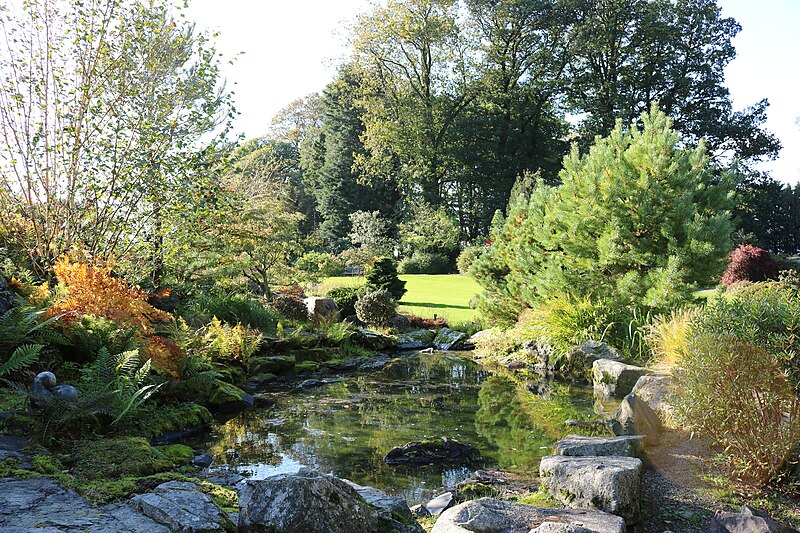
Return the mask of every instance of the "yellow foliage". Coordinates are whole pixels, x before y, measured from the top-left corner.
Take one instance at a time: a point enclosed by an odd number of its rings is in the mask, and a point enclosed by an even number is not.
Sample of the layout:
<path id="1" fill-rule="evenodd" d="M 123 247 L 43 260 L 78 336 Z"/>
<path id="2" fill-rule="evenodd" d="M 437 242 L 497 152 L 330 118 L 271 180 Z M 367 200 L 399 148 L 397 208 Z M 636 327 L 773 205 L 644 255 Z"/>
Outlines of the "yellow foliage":
<path id="1" fill-rule="evenodd" d="M 142 349 L 141 354 L 143 359 L 149 359 L 154 366 L 164 371 L 174 378 L 179 378 L 180 374 L 179 369 L 180 365 L 180 361 L 185 355 L 177 344 L 167 339 L 157 336 L 151 336 Z"/>
<path id="2" fill-rule="evenodd" d="M 688 331 L 691 321 L 698 313 L 698 309 L 687 308 L 673 310 L 669 315 L 659 315 L 648 328 L 647 341 L 659 363 L 670 367 L 688 353 Z"/>
<path id="3" fill-rule="evenodd" d="M 124 327 L 136 327 L 144 335 L 152 332 L 152 322 L 168 319 L 170 315 L 153 307 L 146 302 L 147 296 L 140 288 L 129 285 L 125 280 L 112 276 L 113 263 L 100 261 L 88 262 L 71 261 L 69 257 L 63 256 L 58 259 L 54 268 L 61 295 L 51 306 L 48 311 L 49 316 L 60 316 L 63 323 L 68 324 L 84 315 L 89 314 L 106 318 Z"/>

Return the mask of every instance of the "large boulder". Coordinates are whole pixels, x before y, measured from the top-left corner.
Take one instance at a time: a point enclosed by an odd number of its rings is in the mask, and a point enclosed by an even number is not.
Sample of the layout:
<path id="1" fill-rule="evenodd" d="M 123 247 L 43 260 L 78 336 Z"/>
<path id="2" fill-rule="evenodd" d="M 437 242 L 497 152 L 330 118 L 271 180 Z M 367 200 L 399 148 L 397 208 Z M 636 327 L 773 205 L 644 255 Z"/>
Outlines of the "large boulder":
<path id="1" fill-rule="evenodd" d="M 607 456 L 638 457 L 642 452 L 644 436 L 639 435 L 631 436 L 603 437 L 591 437 L 575 435 L 570 435 L 554 444 L 554 455 L 571 456 Z"/>
<path id="2" fill-rule="evenodd" d="M 321 297 L 309 297 L 304 300 L 310 320 L 317 322 L 321 320 L 330 320 L 336 317 L 338 313 L 338 307 L 333 299 Z"/>
<path id="3" fill-rule="evenodd" d="M 362 486 L 345 479 L 341 479 L 350 486 L 369 504 L 385 511 L 391 516 L 412 522 L 414 518 L 410 509 L 405 499 L 398 496 L 392 496 L 371 486 Z"/>
<path id="4" fill-rule="evenodd" d="M 488 498 L 482 498 L 477 500 L 470 500 L 444 511 L 433 526 L 432 533 L 467 533 L 471 532 L 492 533 L 526 532 L 539 527 L 548 522 L 579 526 L 591 533 L 626 533 L 625 524 L 622 518 L 604 512 L 593 510 L 560 509 L 540 508 Z"/>
<path id="5" fill-rule="evenodd" d="M 641 459 L 627 457 L 587 457 L 549 456 L 542 459 L 540 465 L 540 475 L 550 494 L 569 507 L 597 509 L 620 516 L 629 524 L 636 524 L 640 519 L 640 496 L 642 465 Z"/>
<path id="6" fill-rule="evenodd" d="M 746 506 L 742 506 L 741 512 L 737 513 L 718 511 L 713 518 L 709 533 L 797 533 L 797 530 L 777 523 L 772 520 L 767 513 L 752 509 Z"/>
<path id="7" fill-rule="evenodd" d="M 400 350 L 412 350 L 429 348 L 433 346 L 433 342 L 436 336 L 436 332 L 429 330 L 417 330 L 397 335 L 397 342 L 396 347 Z"/>
<path id="8" fill-rule="evenodd" d="M 455 349 L 467 339 L 467 334 L 459 331 L 448 328 L 443 328 L 438 331 L 432 345 L 437 349 L 445 351 Z"/>
<path id="9" fill-rule="evenodd" d="M 590 340 L 579 345 L 573 346 L 566 354 L 557 370 L 578 377 L 589 377 L 594 361 L 605 359 L 617 361 L 622 361 L 622 357 L 615 349 L 600 341 Z"/>
<path id="10" fill-rule="evenodd" d="M 372 350 L 381 351 L 394 347 L 396 343 L 395 339 L 372 330 L 357 327 L 355 336 L 353 338 L 354 342 L 367 348 Z"/>
<path id="11" fill-rule="evenodd" d="M 659 444 L 659 435 L 661 427 L 660 420 L 654 411 L 634 393 L 630 393 L 623 400 L 611 418 L 610 426 L 614 434 L 618 436 L 629 435 L 644 435 L 646 444 L 652 446 Z"/>
<path id="12" fill-rule="evenodd" d="M 265 374 L 273 374 L 278 375 L 288 373 L 294 370 L 296 359 L 292 356 L 265 356 L 251 358 L 249 364 L 249 370 L 252 375 Z"/>
<path id="13" fill-rule="evenodd" d="M 639 378 L 650 373 L 647 369 L 641 367 L 630 365 L 610 359 L 597 359 L 592 364 L 592 370 L 593 384 L 595 392 L 602 396 L 609 397 L 614 396 L 623 397 L 632 391 Z"/>
<path id="14" fill-rule="evenodd" d="M 168 527 L 173 531 L 183 533 L 206 533 L 235 531 L 234 525 L 230 522 L 225 514 L 194 483 L 171 481 L 157 486 L 153 492 L 134 496 L 129 502 L 133 508 L 155 521 Z"/>
<path id="15" fill-rule="evenodd" d="M 384 458 L 385 463 L 392 466 L 405 465 L 417 466 L 431 464 L 462 464 L 467 463 L 478 458 L 479 454 L 478 450 L 472 446 L 458 442 L 446 437 L 439 439 L 432 439 L 424 441 L 416 441 L 392 448 Z"/>
<path id="16" fill-rule="evenodd" d="M 675 389 L 675 384 L 672 376 L 665 374 L 651 374 L 641 376 L 636 383 L 632 390 L 642 400 L 658 415 L 664 425 L 669 425 L 673 424 L 674 418 L 674 408 L 670 401 Z"/>
<path id="17" fill-rule="evenodd" d="M 326 533 L 372 533 L 376 531 L 408 532 L 417 530 L 387 516 L 386 512 L 365 502 L 352 487 L 340 479 L 304 468 L 295 474 L 281 474 L 261 480 L 248 480 L 239 493 L 239 516 L 238 525 L 240 533 L 283 532 Z"/>
<path id="18" fill-rule="evenodd" d="M 553 368 L 553 349 L 550 344 L 543 340 L 528 340 L 523 343 L 523 350 L 528 361 L 532 362 L 534 370 L 539 373 L 544 374 L 552 372 Z"/>

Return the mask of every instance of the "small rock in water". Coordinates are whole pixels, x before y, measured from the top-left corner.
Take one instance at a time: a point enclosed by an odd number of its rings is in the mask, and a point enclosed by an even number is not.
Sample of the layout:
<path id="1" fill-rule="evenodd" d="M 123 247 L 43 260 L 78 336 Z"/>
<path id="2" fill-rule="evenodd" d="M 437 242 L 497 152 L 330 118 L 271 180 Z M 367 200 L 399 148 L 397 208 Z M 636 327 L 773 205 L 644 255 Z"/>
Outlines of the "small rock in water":
<path id="1" fill-rule="evenodd" d="M 454 502 L 454 497 L 452 492 L 446 492 L 427 502 L 424 506 L 432 516 L 438 516 L 445 510 L 452 506 Z"/>
<path id="2" fill-rule="evenodd" d="M 411 507 L 410 510 L 412 514 L 415 518 L 426 518 L 431 516 L 430 511 L 422 504 L 418 504 Z"/>
<path id="3" fill-rule="evenodd" d="M 297 388 L 307 389 L 311 389 L 338 382 L 344 381 L 344 378 L 326 378 L 321 380 L 317 379 L 308 379 L 299 384 Z"/>
<path id="4" fill-rule="evenodd" d="M 478 458 L 479 454 L 478 450 L 472 446 L 460 443 L 444 436 L 444 438 L 410 442 L 404 445 L 395 447 L 384 457 L 384 461 L 391 466 L 404 465 L 416 466 L 430 464 L 460 464 L 467 463 Z"/>
<path id="5" fill-rule="evenodd" d="M 192 465 L 198 468 L 208 468 L 213 463 L 213 459 L 211 455 L 207 453 L 203 453 L 195 456 L 192 460 Z"/>

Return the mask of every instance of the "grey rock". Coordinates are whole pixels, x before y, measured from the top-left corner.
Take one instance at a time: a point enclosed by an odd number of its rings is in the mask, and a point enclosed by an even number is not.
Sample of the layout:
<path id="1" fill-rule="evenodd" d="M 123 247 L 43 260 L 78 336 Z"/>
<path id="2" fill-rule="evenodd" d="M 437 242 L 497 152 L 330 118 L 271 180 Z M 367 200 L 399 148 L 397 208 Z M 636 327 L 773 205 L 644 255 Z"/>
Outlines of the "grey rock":
<path id="1" fill-rule="evenodd" d="M 451 507 L 455 502 L 454 496 L 452 492 L 446 492 L 428 501 L 424 506 L 432 516 L 439 516 L 447 509 Z"/>
<path id="2" fill-rule="evenodd" d="M 38 374 L 34 379 L 30 390 L 31 403 L 35 406 L 40 406 L 45 403 L 55 401 L 68 402 L 75 401 L 78 397 L 78 392 L 76 388 L 70 385 L 57 385 L 57 378 L 52 372 L 46 371 Z"/>
<path id="3" fill-rule="evenodd" d="M 398 315 L 390 319 L 390 326 L 395 329 L 400 330 L 411 329 L 411 323 L 407 317 L 402 315 Z"/>
<path id="4" fill-rule="evenodd" d="M 523 342 L 523 350 L 529 361 L 532 361 L 535 370 L 540 373 L 545 374 L 553 371 L 553 350 L 551 345 L 544 340 L 535 339 Z"/>
<path id="5" fill-rule="evenodd" d="M 18 459 L 22 460 L 27 458 L 27 455 L 23 451 L 28 444 L 29 440 L 25 437 L 0 435 L 0 461 L 4 461 L 6 459 Z"/>
<path id="6" fill-rule="evenodd" d="M 412 514 L 415 518 L 426 518 L 432 516 L 429 510 L 422 504 L 418 504 L 411 507 L 410 510 Z"/>
<path id="7" fill-rule="evenodd" d="M 29 479 L 5 478 L 0 480 L 0 531 L 57 531 L 61 533 L 75 533 L 88 531 L 94 533 L 116 533 L 121 531 L 137 533 L 170 533 L 168 528 L 137 512 L 124 503 L 95 507 L 74 491 L 62 488 L 49 478 L 41 477 Z"/>
<path id="8" fill-rule="evenodd" d="M 647 445 L 652 446 L 659 444 L 659 434 L 661 427 L 660 421 L 658 417 L 652 409 L 634 393 L 629 393 L 622 401 L 620 405 L 613 415 L 610 424 L 613 433 L 618 436 L 629 435 L 646 435 L 645 441 Z"/>
<path id="9" fill-rule="evenodd" d="M 382 334 L 362 327 L 356 329 L 356 340 L 365 347 L 369 349 L 380 351 L 395 347 L 396 342 L 394 338 Z"/>
<path id="10" fill-rule="evenodd" d="M 4 314 L 9 310 L 16 305 L 17 297 L 9 286 L 5 277 L 0 276 L 0 315 Z"/>
<path id="11" fill-rule="evenodd" d="M 385 516 L 384 512 L 364 502 L 353 488 L 341 480 L 303 467 L 298 473 L 277 475 L 261 480 L 248 480 L 240 492 L 239 499 L 239 531 L 243 533 L 257 533 L 268 531 L 315 533 L 371 533 L 384 526 L 400 531 L 409 531 L 408 527 Z"/>
<path id="12" fill-rule="evenodd" d="M 444 437 L 440 439 L 433 439 L 426 441 L 416 441 L 392 448 L 383 459 L 390 466 L 405 465 L 416 466 L 430 464 L 464 464 L 478 458 L 479 454 L 478 450 L 472 446 Z"/>
<path id="13" fill-rule="evenodd" d="M 438 331 L 432 345 L 437 349 L 445 351 L 455 349 L 464 341 L 468 338 L 465 333 L 447 328 L 443 328 Z"/>
<path id="14" fill-rule="evenodd" d="M 191 464 L 198 468 L 206 468 L 210 467 L 213 462 L 213 458 L 210 454 L 206 453 L 202 453 L 193 457 Z"/>
<path id="15" fill-rule="evenodd" d="M 530 533 L 591 533 L 591 530 L 578 525 L 569 524 L 553 522 L 543 522 L 539 527 L 532 529 Z"/>
<path id="16" fill-rule="evenodd" d="M 674 418 L 674 408 L 671 403 L 671 397 L 675 389 L 675 385 L 672 376 L 665 374 L 649 374 L 639 378 L 632 390 L 641 399 L 657 414 L 663 423 L 667 424 L 671 423 Z"/>
<path id="17" fill-rule="evenodd" d="M 589 437 L 577 435 L 569 435 L 555 444 L 553 451 L 554 455 L 569 456 L 621 456 L 636 457 L 641 455 L 643 450 L 643 441 L 645 437 L 640 435 L 608 437 Z"/>
<path id="18" fill-rule="evenodd" d="M 592 369 L 593 384 L 595 392 L 602 396 L 608 397 L 615 396 L 623 397 L 631 392 L 639 379 L 643 376 L 649 374 L 648 370 L 644 368 L 626 364 L 621 362 L 609 359 L 598 359 L 593 362 Z"/>
<path id="19" fill-rule="evenodd" d="M 640 496 L 642 463 L 638 458 L 622 457 L 585 457 L 549 456 L 542 459 L 540 465 L 540 474 L 550 494 L 569 507 L 597 509 L 623 517 L 628 524 L 636 524 L 640 518 Z"/>
<path id="20" fill-rule="evenodd" d="M 594 361 L 604 359 L 622 361 L 622 356 L 614 349 L 603 342 L 592 340 L 573 346 L 567 353 L 561 364 L 562 368 L 557 369 L 563 372 L 582 377 L 589 376 Z"/>
<path id="21" fill-rule="evenodd" d="M 188 533 L 199 533 L 224 532 L 231 526 L 226 515 L 193 483 L 172 481 L 160 485 L 155 488 L 154 492 L 135 496 L 128 501 L 131 507 L 159 523 L 168 526 L 173 532 Z"/>
<path id="22" fill-rule="evenodd" d="M 359 319 L 354 313 L 353 315 L 349 315 L 344 318 L 343 321 L 353 325 L 359 328 L 366 328 L 368 324 Z"/>
<path id="23" fill-rule="evenodd" d="M 333 299 L 321 297 L 309 297 L 304 300 L 308 313 L 309 319 L 316 322 L 323 320 L 329 320 L 335 317 L 338 313 L 338 307 Z"/>
<path id="24" fill-rule="evenodd" d="M 326 378 L 324 379 L 309 379 L 305 380 L 298 385 L 297 388 L 306 389 L 312 389 L 324 386 L 330 384 L 344 381 L 344 378 Z"/>
<path id="25" fill-rule="evenodd" d="M 397 342 L 396 347 L 400 350 L 412 350 L 428 348 L 432 346 L 436 335 L 435 331 L 427 330 L 418 330 L 397 335 Z"/>
<path id="26" fill-rule="evenodd" d="M 367 503 L 385 511 L 390 515 L 394 515 L 413 520 L 413 515 L 405 499 L 397 496 L 391 496 L 382 491 L 370 486 L 362 486 L 345 479 L 341 479 L 346 483 L 356 490 L 356 491 Z"/>
<path id="27" fill-rule="evenodd" d="M 445 511 L 435 523 L 431 533 L 504 533 L 528 531 L 533 528 L 539 527 L 545 522 L 558 522 L 580 526 L 593 533 L 626 533 L 625 524 L 622 518 L 601 511 L 540 508 L 488 498 L 483 498 L 462 503 Z"/>
<path id="28" fill-rule="evenodd" d="M 200 473 L 198 477 L 215 484 L 232 487 L 236 486 L 247 478 L 232 470 L 226 469 L 212 469 L 212 470 Z"/>
<path id="29" fill-rule="evenodd" d="M 718 511 L 713 518 L 709 533 L 797 533 L 797 530 L 774 522 L 766 512 L 756 510 L 746 506 L 742 506 L 741 511 L 737 513 Z"/>

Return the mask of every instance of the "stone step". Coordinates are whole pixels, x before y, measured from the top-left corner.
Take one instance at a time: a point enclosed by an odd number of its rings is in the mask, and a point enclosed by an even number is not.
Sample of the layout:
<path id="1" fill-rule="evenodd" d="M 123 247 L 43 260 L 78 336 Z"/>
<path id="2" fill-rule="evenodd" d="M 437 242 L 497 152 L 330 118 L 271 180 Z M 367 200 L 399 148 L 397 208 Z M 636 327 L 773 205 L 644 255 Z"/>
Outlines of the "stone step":
<path id="1" fill-rule="evenodd" d="M 638 458 L 626 457 L 595 457 L 549 456 L 542 459 L 540 465 L 540 475 L 550 494 L 570 508 L 597 509 L 620 516 L 630 525 L 640 521 L 640 494 L 642 463 Z"/>
<path id="2" fill-rule="evenodd" d="M 570 435 L 554 444 L 553 454 L 561 456 L 608 456 L 637 457 L 642 455 L 645 435 L 605 437 L 591 437 L 576 435 Z"/>

